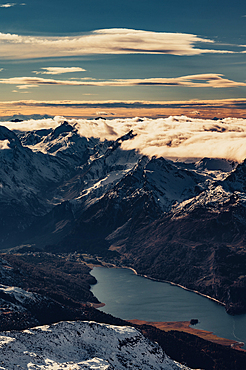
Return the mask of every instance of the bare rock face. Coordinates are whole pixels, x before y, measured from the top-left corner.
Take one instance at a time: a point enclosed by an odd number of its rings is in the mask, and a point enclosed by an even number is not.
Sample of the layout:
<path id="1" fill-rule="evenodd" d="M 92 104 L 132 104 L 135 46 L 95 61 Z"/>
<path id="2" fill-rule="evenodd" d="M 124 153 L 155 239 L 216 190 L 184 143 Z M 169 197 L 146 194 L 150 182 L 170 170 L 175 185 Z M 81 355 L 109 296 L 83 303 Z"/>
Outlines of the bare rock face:
<path id="1" fill-rule="evenodd" d="M 11 370 L 12 369 L 69 369 L 84 370 L 88 369 L 107 370 L 122 370 L 127 369 L 138 370 L 188 370 L 188 368 L 168 358 L 158 344 L 151 342 L 147 339 L 135 328 L 115 326 L 90 322 L 61 322 L 57 324 L 43 326 L 18 332 L 0 332 L 0 358 L 1 369 Z"/>

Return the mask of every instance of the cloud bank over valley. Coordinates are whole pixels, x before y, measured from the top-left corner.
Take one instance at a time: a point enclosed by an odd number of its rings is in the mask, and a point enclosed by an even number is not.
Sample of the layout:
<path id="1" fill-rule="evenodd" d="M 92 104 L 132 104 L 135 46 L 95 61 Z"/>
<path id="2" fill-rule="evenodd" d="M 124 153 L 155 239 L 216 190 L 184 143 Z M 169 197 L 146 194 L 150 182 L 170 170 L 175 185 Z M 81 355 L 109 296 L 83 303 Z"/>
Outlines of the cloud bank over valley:
<path id="1" fill-rule="evenodd" d="M 181 159 L 198 158 L 208 157 L 215 158 L 223 158 L 240 162 L 246 158 L 246 148 L 245 144 L 246 136 L 246 119 L 228 118 L 220 120 L 213 120 L 195 119 L 184 116 L 172 116 L 167 118 L 153 119 L 144 118 L 120 119 L 114 119 L 108 120 L 99 118 L 94 120 L 77 119 L 68 119 L 58 116 L 54 118 L 16 122 L 4 122 L 1 124 L 13 130 L 21 130 L 25 131 L 45 128 L 56 127 L 66 120 L 77 128 L 80 135 L 86 137 L 96 137 L 102 140 L 114 140 L 132 130 L 135 135 L 133 139 L 122 142 L 122 148 L 128 150 L 136 150 L 145 155 L 150 156 L 158 156 Z M 42 149 L 37 146 L 37 150 Z"/>

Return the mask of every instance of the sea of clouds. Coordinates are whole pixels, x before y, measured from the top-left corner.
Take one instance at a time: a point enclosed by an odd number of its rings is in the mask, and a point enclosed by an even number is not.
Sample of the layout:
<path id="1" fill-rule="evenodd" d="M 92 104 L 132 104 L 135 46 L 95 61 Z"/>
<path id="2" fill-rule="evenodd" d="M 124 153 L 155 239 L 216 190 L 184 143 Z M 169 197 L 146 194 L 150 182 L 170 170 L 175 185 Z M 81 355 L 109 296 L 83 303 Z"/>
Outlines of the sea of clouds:
<path id="1" fill-rule="evenodd" d="M 2 122 L 1 124 L 12 130 L 19 130 L 23 131 L 36 130 L 44 128 L 54 128 L 60 125 L 65 120 L 76 127 L 81 136 L 90 137 L 96 137 L 102 140 L 114 140 L 132 130 L 136 136 L 132 139 L 122 143 L 122 149 L 133 149 L 137 150 L 141 153 L 150 156 L 161 156 L 171 158 L 185 159 L 210 157 L 213 158 L 224 158 L 240 162 L 246 158 L 246 119 L 230 118 L 215 120 L 191 118 L 184 116 L 171 116 L 167 118 L 152 119 L 148 118 L 114 119 L 68 119 L 58 116 L 53 118 L 29 120 L 21 122 Z"/>

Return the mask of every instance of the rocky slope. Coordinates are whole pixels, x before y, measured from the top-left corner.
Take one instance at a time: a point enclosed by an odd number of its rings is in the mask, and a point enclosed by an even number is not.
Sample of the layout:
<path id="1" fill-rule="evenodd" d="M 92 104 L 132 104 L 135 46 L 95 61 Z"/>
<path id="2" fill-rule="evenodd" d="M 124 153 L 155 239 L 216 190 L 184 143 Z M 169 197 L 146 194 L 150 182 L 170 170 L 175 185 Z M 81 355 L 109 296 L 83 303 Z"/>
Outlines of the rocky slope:
<path id="1" fill-rule="evenodd" d="M 94 297 L 90 291 L 90 284 L 95 283 L 95 279 L 89 274 L 90 269 L 85 265 L 64 257 L 58 257 L 41 253 L 32 254 L 28 253 L 21 255 L 5 255 L 0 257 L 0 330 L 17 330 L 39 325 L 47 324 L 63 320 L 69 320 L 95 318 L 101 319 L 95 313 L 87 304 L 88 302 L 98 303 L 98 300 Z"/>

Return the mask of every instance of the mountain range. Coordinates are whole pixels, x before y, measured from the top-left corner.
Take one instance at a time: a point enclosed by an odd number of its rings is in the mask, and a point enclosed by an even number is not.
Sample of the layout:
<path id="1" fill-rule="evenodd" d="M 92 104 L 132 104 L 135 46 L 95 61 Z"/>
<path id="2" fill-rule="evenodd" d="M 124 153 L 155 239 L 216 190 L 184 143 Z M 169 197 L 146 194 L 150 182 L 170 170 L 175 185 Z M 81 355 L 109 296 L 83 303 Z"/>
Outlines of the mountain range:
<path id="1" fill-rule="evenodd" d="M 146 275 L 159 280 L 171 281 L 219 300 L 225 306 L 228 313 L 235 314 L 246 312 L 246 264 L 245 239 L 246 211 L 246 161 L 240 163 L 218 158 L 204 158 L 192 161 L 159 157 L 147 157 L 134 150 L 125 150 L 122 143 L 133 140 L 136 134 L 132 130 L 115 140 L 102 140 L 98 137 L 82 137 L 76 124 L 65 121 L 57 127 L 27 131 L 12 131 L 0 125 L 0 205 L 0 229 L 1 235 L 0 246 L 3 251 L 41 250 L 54 253 L 73 252 L 90 253 L 121 266 L 133 267 L 139 274 Z"/>

